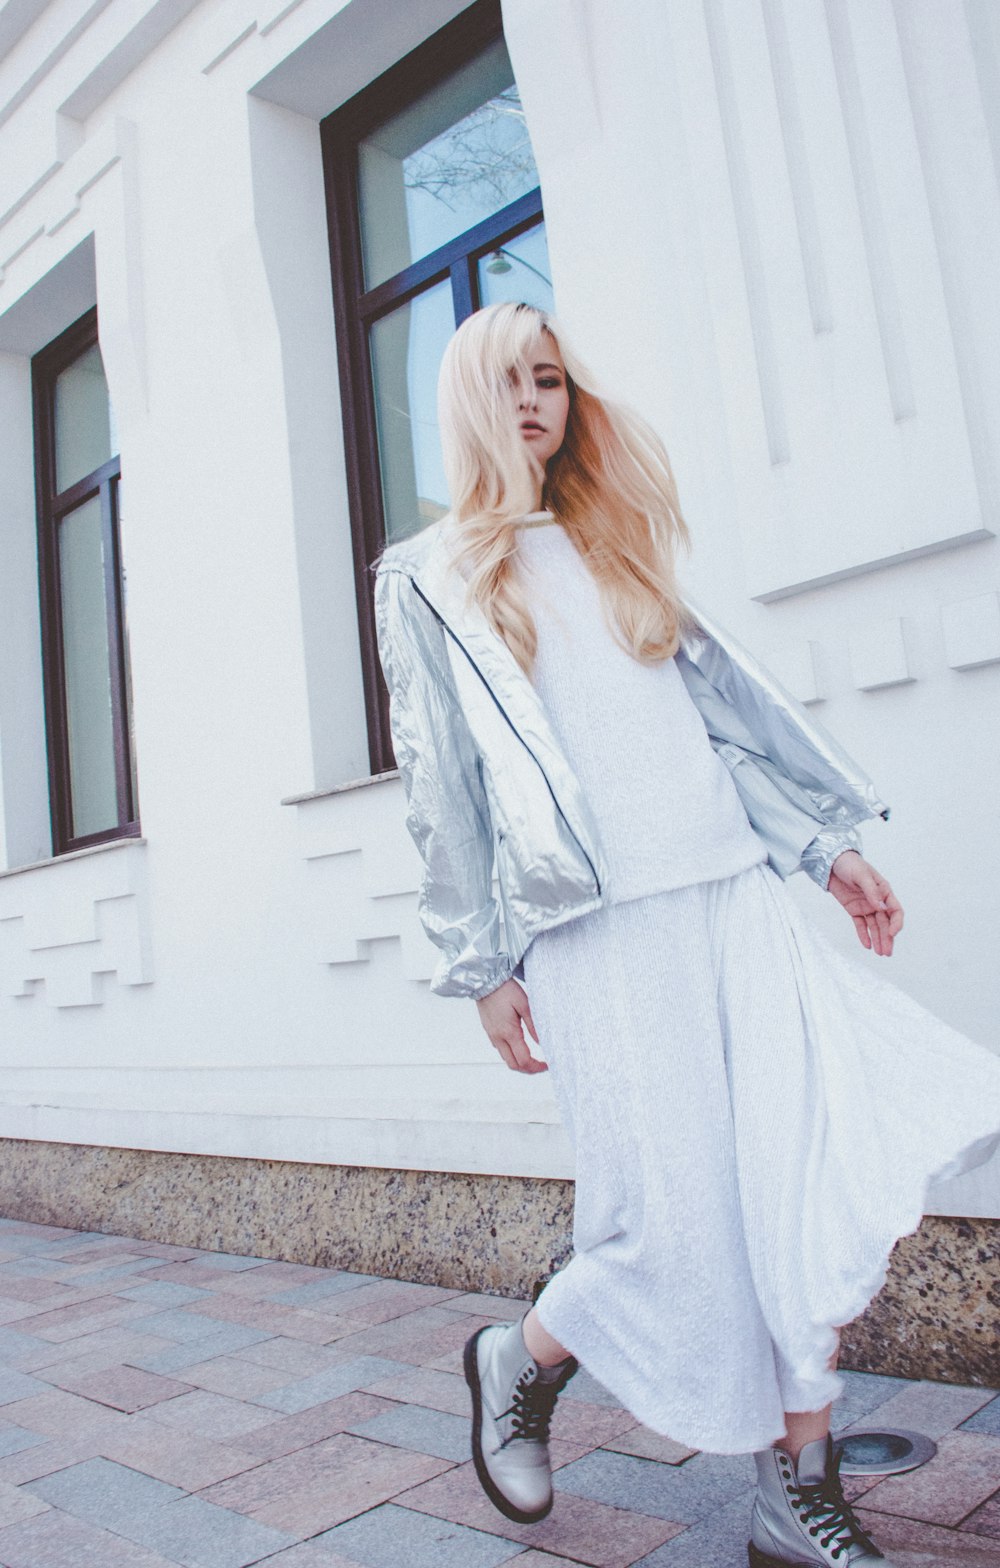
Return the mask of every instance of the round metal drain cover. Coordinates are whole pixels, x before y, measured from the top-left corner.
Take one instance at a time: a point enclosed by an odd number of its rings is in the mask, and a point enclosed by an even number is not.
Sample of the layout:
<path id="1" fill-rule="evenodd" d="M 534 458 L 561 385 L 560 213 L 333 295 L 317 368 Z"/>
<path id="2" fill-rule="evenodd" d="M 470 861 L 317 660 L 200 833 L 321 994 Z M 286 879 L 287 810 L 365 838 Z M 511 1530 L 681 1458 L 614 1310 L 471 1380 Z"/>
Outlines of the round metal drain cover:
<path id="1" fill-rule="evenodd" d="M 839 1473 L 843 1475 L 864 1476 L 885 1476 L 909 1471 L 922 1465 L 936 1455 L 937 1445 L 923 1434 L 905 1430 L 884 1429 L 880 1430 L 855 1430 L 835 1439 L 835 1449 L 844 1451 Z"/>

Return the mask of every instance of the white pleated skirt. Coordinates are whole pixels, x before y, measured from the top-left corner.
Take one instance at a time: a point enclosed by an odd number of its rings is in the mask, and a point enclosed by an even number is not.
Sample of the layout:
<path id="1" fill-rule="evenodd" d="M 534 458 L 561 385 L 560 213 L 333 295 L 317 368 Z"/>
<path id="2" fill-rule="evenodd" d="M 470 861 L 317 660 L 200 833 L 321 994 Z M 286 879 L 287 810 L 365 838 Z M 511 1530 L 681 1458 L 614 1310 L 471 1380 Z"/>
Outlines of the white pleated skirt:
<path id="1" fill-rule="evenodd" d="M 770 867 L 763 862 L 729 877 L 606 906 L 535 936 L 524 957 L 525 986 L 555 1097 L 577 1159 L 572 1259 L 550 1279 L 535 1305 L 542 1323 L 639 1421 L 689 1447 L 716 1453 L 753 1452 L 785 1435 L 784 1411 L 818 1410 L 843 1392 L 843 1379 L 826 1366 L 837 1343 L 836 1328 L 856 1318 L 884 1284 L 894 1243 L 920 1226 L 929 1185 L 973 1168 L 1000 1148 L 1000 1057 L 946 1025 L 876 972 L 883 960 L 847 959 L 807 920 Z"/>

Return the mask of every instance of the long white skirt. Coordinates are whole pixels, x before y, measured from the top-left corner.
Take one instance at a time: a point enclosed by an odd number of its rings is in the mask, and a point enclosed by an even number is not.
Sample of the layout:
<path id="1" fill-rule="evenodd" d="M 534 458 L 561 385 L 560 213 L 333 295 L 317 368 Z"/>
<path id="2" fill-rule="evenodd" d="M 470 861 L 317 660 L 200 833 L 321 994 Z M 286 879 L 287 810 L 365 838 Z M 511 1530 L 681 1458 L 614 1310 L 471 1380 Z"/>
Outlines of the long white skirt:
<path id="1" fill-rule="evenodd" d="M 771 868 L 763 862 L 731 877 L 609 905 L 535 936 L 524 958 L 525 986 L 561 1116 L 576 1153 L 574 1256 L 545 1286 L 536 1305 L 541 1322 L 638 1420 L 688 1446 L 717 1453 L 752 1452 L 784 1435 L 783 1411 L 818 1410 L 844 1390 L 843 1378 L 828 1369 L 838 1327 L 855 1319 L 884 1284 L 894 1243 L 920 1225 L 928 1185 L 979 1165 L 1000 1147 L 1000 1058 L 944 1024 L 863 961 L 844 958 L 803 915 Z"/>

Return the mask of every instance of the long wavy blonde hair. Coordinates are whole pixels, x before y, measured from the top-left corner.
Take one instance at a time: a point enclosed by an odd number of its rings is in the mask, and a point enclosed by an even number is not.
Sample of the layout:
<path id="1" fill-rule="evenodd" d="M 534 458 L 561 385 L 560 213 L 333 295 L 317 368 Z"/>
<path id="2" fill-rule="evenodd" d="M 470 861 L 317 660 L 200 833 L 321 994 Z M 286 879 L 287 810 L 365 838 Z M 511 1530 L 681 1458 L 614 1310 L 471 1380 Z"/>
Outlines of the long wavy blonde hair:
<path id="1" fill-rule="evenodd" d="M 551 314 L 524 303 L 501 303 L 478 310 L 465 320 L 448 343 L 441 365 L 438 398 L 443 455 L 455 529 L 451 561 L 467 581 L 467 602 L 476 601 L 530 678 L 537 652 L 537 630 L 516 570 L 517 522 L 536 505 L 536 488 L 526 444 L 520 433 L 512 384 L 534 385 L 533 363 L 546 333 L 559 347 L 567 373 L 569 412 L 563 445 L 547 464 L 541 503 L 561 522 L 599 586 L 609 627 L 625 650 L 646 664 L 665 661 L 677 651 L 681 631 L 694 623 L 675 585 L 676 548 L 691 548 L 667 451 L 654 430 L 637 414 L 602 395 Z"/>

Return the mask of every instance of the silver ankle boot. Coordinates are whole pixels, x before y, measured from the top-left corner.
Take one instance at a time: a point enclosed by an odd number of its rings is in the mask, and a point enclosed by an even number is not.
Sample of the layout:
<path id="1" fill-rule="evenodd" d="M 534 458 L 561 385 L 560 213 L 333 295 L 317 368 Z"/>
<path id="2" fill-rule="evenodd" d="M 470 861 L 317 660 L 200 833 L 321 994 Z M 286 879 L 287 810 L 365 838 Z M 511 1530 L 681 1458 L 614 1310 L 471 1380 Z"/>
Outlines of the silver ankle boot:
<path id="1" fill-rule="evenodd" d="M 860 1524 L 843 1494 L 839 1473 L 841 1454 L 835 1453 L 831 1434 L 803 1445 L 797 1464 L 781 1445 L 755 1452 L 758 1486 L 752 1512 L 749 1568 L 842 1568 L 879 1563 L 885 1568 L 894 1568 Z"/>
<path id="2" fill-rule="evenodd" d="M 579 1368 L 572 1355 L 552 1367 L 539 1367 L 527 1349 L 522 1334 L 522 1320 L 513 1323 L 484 1326 L 469 1338 L 464 1348 L 464 1370 L 473 1399 L 472 1455 L 479 1480 L 494 1505 L 508 1518 L 523 1523 L 538 1522 L 551 1511 L 553 1500 L 548 1443 L 549 1425 L 559 1392 Z"/>

